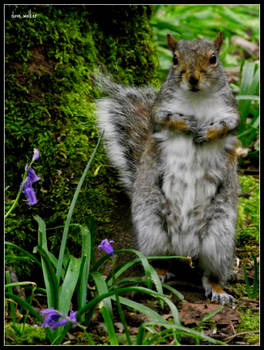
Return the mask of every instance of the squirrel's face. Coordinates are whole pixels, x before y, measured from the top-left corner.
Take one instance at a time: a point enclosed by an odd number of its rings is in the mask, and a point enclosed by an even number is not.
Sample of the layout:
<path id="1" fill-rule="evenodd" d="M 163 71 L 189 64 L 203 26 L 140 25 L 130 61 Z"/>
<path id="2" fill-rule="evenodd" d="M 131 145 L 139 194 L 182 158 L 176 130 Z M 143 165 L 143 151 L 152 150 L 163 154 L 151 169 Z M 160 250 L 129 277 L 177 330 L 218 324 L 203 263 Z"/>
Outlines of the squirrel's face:
<path id="1" fill-rule="evenodd" d="M 219 79 L 221 76 L 221 64 L 219 58 L 219 52 L 222 42 L 222 35 L 220 31 L 214 42 L 205 39 L 192 41 L 190 40 L 181 40 L 177 41 L 169 34 L 167 35 L 168 39 L 168 45 L 171 49 L 173 53 L 173 65 L 172 67 L 177 85 L 177 86 L 186 91 L 196 92 L 205 90 L 212 91 L 216 91 L 220 82 Z"/>

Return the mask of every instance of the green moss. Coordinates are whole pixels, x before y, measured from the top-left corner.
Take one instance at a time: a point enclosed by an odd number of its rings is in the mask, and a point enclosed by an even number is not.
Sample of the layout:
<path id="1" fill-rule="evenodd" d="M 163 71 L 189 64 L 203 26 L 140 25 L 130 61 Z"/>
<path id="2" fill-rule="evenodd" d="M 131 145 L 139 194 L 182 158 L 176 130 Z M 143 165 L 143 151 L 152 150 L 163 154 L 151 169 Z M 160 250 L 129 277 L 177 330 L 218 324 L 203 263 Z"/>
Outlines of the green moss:
<path id="1" fill-rule="evenodd" d="M 27 206 L 24 199 L 20 199 L 20 204 L 6 222 L 6 239 L 32 251 L 37 239 L 37 225 L 32 216 L 37 214 L 45 220 L 48 228 L 63 225 L 77 184 L 98 139 L 98 133 L 95 123 L 95 98 L 99 97 L 98 91 L 91 82 L 90 73 L 102 63 L 113 75 L 115 79 L 127 84 L 149 84 L 155 77 L 158 61 L 152 39 L 152 33 L 149 23 L 152 9 L 148 6 L 57 6 L 45 5 L 37 6 L 6 5 L 5 37 L 6 43 L 6 113 L 5 117 L 6 145 L 5 171 L 7 191 L 6 195 L 6 211 L 11 205 L 20 186 L 26 162 L 30 160 L 34 146 L 39 149 L 41 157 L 33 166 L 41 181 L 35 184 L 38 202 L 34 207 Z M 72 221 L 86 224 L 90 215 L 95 217 L 97 225 L 97 239 L 110 235 L 113 228 L 111 222 L 113 211 L 117 205 L 117 195 L 121 190 L 115 172 L 110 167 L 102 145 L 95 158 L 91 170 L 84 183 Z M 62 229 L 48 230 L 52 248 L 55 253 L 62 234 Z M 36 18 L 27 19 L 12 18 L 12 14 L 28 14 L 29 8 Z M 78 244 L 78 236 L 73 229 L 69 234 L 74 243 Z M 95 177 L 94 172 L 100 165 L 99 172 Z"/>
<path id="2" fill-rule="evenodd" d="M 251 308 L 247 308 L 244 310 L 240 311 L 241 320 L 242 320 L 237 329 L 236 330 L 237 333 L 248 332 L 250 333 L 244 337 L 248 344 L 258 344 L 259 342 L 259 334 L 252 333 L 260 330 L 259 326 L 259 313 L 255 311 L 254 312 Z"/>
<path id="3" fill-rule="evenodd" d="M 23 325 L 23 324 L 16 323 L 14 324 L 6 324 L 5 329 L 5 341 L 7 345 L 16 345 L 29 344 L 27 345 L 34 344 L 48 344 L 45 329 L 37 326 L 33 326 L 28 324 Z"/>
<path id="4" fill-rule="evenodd" d="M 259 242 L 259 179 L 255 178 L 252 176 L 240 176 L 239 178 L 241 185 L 242 193 L 248 193 L 249 197 L 248 198 L 240 197 L 239 201 L 238 212 L 237 237 L 237 241 L 239 246 L 245 245 L 248 241 L 252 241 Z"/>

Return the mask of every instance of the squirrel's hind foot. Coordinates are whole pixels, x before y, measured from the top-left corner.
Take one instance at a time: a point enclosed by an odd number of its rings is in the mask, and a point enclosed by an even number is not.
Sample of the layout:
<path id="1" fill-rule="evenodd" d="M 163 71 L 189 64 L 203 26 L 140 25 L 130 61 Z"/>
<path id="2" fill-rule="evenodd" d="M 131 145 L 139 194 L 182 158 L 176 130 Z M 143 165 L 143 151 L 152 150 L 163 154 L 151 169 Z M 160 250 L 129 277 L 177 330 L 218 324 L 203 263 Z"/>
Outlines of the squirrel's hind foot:
<path id="1" fill-rule="evenodd" d="M 207 298 L 210 294 L 211 296 L 211 301 L 215 301 L 223 305 L 226 304 L 230 304 L 233 309 L 235 306 L 235 298 L 231 295 L 227 293 L 216 283 L 211 281 L 206 277 L 204 276 L 202 280 L 204 289 L 205 289 L 205 295 Z"/>
<path id="2" fill-rule="evenodd" d="M 175 277 L 175 274 L 172 273 L 167 270 L 169 269 L 162 268 L 158 268 L 156 267 L 155 269 L 161 282 L 164 283 L 169 280 Z"/>
<path id="3" fill-rule="evenodd" d="M 215 302 L 222 304 L 220 305 L 229 304 L 232 306 L 233 309 L 235 306 L 235 300 L 233 296 L 225 292 L 221 293 L 219 293 L 212 289 L 212 292 L 211 301 L 217 301 Z"/>

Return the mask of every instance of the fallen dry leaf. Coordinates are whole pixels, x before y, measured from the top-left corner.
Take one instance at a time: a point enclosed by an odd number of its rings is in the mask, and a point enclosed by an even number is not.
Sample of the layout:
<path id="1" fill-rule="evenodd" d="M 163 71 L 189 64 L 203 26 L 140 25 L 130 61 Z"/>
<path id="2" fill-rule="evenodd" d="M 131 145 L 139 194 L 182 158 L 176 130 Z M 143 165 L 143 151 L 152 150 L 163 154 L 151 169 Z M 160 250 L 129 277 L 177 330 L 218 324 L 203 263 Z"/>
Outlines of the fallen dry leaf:
<path id="1" fill-rule="evenodd" d="M 219 307 L 219 305 L 212 303 L 201 304 L 197 304 L 186 302 L 184 302 L 180 311 L 180 318 L 182 322 L 185 326 L 189 325 L 199 325 L 200 321 L 207 315 Z M 224 325 L 229 325 L 231 321 L 234 322 L 240 322 L 241 320 L 239 313 L 235 311 L 231 308 L 225 305 L 224 308 L 214 316 L 211 318 L 219 324 Z"/>

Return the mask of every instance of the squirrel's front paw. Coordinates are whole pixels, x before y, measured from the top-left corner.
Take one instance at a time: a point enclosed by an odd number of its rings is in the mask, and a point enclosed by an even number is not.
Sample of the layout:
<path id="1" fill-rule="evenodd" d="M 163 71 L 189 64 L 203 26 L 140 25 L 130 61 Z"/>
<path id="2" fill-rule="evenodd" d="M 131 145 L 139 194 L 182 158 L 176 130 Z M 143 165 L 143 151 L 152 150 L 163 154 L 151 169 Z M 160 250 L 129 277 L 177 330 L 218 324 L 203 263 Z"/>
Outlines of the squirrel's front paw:
<path id="1" fill-rule="evenodd" d="M 195 133 L 196 131 L 197 126 L 197 122 L 194 117 L 189 115 L 184 115 L 180 113 L 173 113 L 167 112 L 165 116 L 163 118 L 163 123 L 167 128 L 171 130 L 180 131 L 188 134 Z"/>
<path id="2" fill-rule="evenodd" d="M 226 134 L 228 130 L 227 123 L 223 120 L 219 120 L 221 121 L 212 122 L 209 124 L 200 127 L 197 131 L 196 135 L 194 137 L 194 142 L 197 143 L 202 143 L 208 141 L 212 141 L 217 139 L 221 137 L 225 134 Z"/>
<path id="3" fill-rule="evenodd" d="M 209 139 L 207 137 L 208 127 L 199 127 L 201 128 L 197 129 L 194 135 L 193 140 L 195 143 L 200 144 L 204 142 L 209 141 Z"/>
<path id="4" fill-rule="evenodd" d="M 210 126 L 208 129 L 206 137 L 210 140 L 214 140 L 219 138 L 226 134 L 227 133 L 229 129 L 226 122 L 227 121 L 221 120 L 213 123 L 212 122 Z"/>

